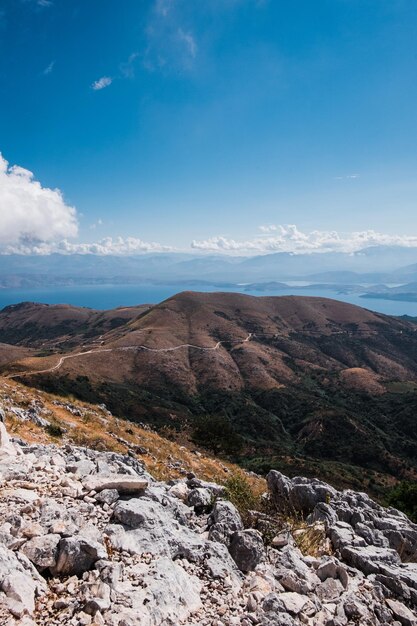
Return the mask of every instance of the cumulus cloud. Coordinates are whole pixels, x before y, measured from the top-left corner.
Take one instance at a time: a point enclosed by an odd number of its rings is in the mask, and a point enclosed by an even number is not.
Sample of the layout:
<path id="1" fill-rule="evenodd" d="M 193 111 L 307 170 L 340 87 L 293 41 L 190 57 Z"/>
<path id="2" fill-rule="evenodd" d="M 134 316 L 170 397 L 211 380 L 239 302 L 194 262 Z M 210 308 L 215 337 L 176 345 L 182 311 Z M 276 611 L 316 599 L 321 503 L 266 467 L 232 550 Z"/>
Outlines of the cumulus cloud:
<path id="1" fill-rule="evenodd" d="M 93 230 L 94 230 L 103 226 L 103 221 L 100 217 L 98 220 L 90 225 L 90 229 Z"/>
<path id="2" fill-rule="evenodd" d="M 64 238 L 76 237 L 78 230 L 76 209 L 66 204 L 62 194 L 59 189 L 50 189 L 42 186 L 30 171 L 16 165 L 10 167 L 8 162 L 0 155 L 0 250 L 8 246 L 34 245 L 40 242 L 52 242 Z"/>
<path id="3" fill-rule="evenodd" d="M 193 249 L 205 251 L 215 251 L 225 253 L 259 253 L 286 252 L 297 254 L 308 253 L 340 252 L 353 253 L 365 248 L 375 246 L 390 246 L 417 247 L 417 236 L 411 235 L 389 235 L 377 232 L 373 230 L 342 233 L 335 231 L 324 231 L 316 230 L 309 232 L 301 232 L 296 225 L 268 225 L 259 227 L 263 234 L 246 240 L 237 240 L 221 236 L 214 237 L 200 241 L 194 240 L 191 245 Z"/>
<path id="4" fill-rule="evenodd" d="M 66 255 L 79 254 L 84 255 L 113 256 L 125 256 L 134 255 L 151 252 L 165 252 L 173 249 L 168 246 L 164 246 L 155 242 L 146 242 L 140 239 L 132 237 L 122 238 L 124 237 L 107 237 L 97 242 L 89 243 L 75 243 L 64 240 L 57 242 L 41 242 L 35 243 L 25 242 L 21 242 L 16 245 L 9 245 L 3 251 L 3 253 L 10 254 L 37 255 L 48 255 L 54 253 Z"/>
<path id="5" fill-rule="evenodd" d="M 78 235 L 78 222 L 76 209 L 66 204 L 60 190 L 43 187 L 34 177 L 33 173 L 16 165 L 12 166 L 0 155 L 0 254 L 48 255 L 54 253 L 65 254 L 132 255 L 148 252 L 164 252 L 172 249 L 155 242 L 146 242 L 138 238 L 108 237 L 93 243 L 83 243 L 68 241 Z M 104 223 L 100 218 L 94 226 L 100 226 Z"/>
<path id="6" fill-rule="evenodd" d="M 91 88 L 96 91 L 101 90 L 111 85 L 113 81 L 112 77 L 104 76 L 97 80 L 92 83 Z"/>

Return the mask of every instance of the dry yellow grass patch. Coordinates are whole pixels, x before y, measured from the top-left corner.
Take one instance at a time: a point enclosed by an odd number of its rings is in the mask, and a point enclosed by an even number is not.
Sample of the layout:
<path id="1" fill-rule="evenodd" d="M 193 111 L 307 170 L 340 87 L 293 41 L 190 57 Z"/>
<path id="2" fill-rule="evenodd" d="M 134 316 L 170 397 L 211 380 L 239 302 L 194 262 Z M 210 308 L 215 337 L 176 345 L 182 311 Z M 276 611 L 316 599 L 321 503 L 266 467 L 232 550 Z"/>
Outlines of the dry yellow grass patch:
<path id="1" fill-rule="evenodd" d="M 210 456 L 204 452 L 196 450 L 195 446 L 190 447 L 185 441 L 183 445 L 165 438 L 153 431 L 142 428 L 131 422 L 116 418 L 97 406 L 71 398 L 67 399 L 27 387 L 13 380 L 0 378 L 0 404 L 6 411 L 6 424 L 11 434 L 21 438 L 29 443 L 53 443 L 60 445 L 67 443 L 102 450 L 109 450 L 122 453 L 132 452 L 138 445 L 146 452 L 134 455 L 144 463 L 147 470 L 158 480 L 166 480 L 182 477 L 185 470 L 196 474 L 199 478 L 223 484 L 233 475 L 244 475 L 256 492 L 260 493 L 266 490 L 266 482 L 261 478 L 246 474 L 242 469 L 235 465 Z M 26 410 L 31 403 L 39 403 L 47 413 L 45 417 L 54 425 L 59 427 L 64 431 L 62 436 L 54 436 L 45 429 L 30 422 L 22 422 L 6 408 L 12 405 Z M 63 404 L 68 403 L 80 410 L 81 416 L 74 415 L 64 407 L 55 405 L 55 401 Z"/>

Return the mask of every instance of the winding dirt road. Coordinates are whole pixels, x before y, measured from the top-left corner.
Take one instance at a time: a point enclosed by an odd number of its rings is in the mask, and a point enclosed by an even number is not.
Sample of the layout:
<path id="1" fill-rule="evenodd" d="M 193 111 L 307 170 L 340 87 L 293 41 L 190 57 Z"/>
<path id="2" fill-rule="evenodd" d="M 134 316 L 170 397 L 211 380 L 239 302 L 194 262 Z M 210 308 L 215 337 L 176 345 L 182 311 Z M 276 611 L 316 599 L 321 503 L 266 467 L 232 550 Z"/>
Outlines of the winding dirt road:
<path id="1" fill-rule="evenodd" d="M 232 345 L 238 345 L 249 342 L 254 337 L 271 337 L 275 338 L 279 337 L 279 333 L 249 333 L 247 337 L 234 343 L 227 341 L 219 341 L 213 346 L 199 346 L 187 343 L 167 348 L 151 348 L 144 345 L 128 346 L 112 348 L 91 348 L 85 351 L 61 356 L 56 364 L 50 368 L 33 371 L 27 371 L 8 375 L 5 377 L 10 379 L 49 373 L 59 370 L 66 360 L 78 358 L 92 354 L 120 351 L 137 351 L 141 350 L 156 353 L 167 353 L 177 351 L 185 348 L 203 351 L 216 351 L 225 343 Z M 338 335 L 348 334 L 349 336 L 358 334 L 359 335 L 370 332 L 369 330 L 365 331 L 359 330 L 351 330 L 346 333 L 346 331 L 335 331 L 331 334 Z M 103 334 L 94 341 L 96 342 L 105 343 L 102 339 Z M 309 330 L 308 335 L 316 335 L 315 331 Z M 142 333 L 151 329 L 143 329 Z M 402 335 L 402 330 L 397 332 Z M 373 334 L 378 334 L 375 330 Z"/>
<path id="2" fill-rule="evenodd" d="M 117 351 L 142 350 L 155 353 L 160 353 L 173 352 L 185 348 L 189 348 L 204 351 L 213 351 L 218 350 L 223 343 L 228 343 L 230 342 L 220 341 L 213 346 L 209 347 L 197 346 L 193 344 L 182 344 L 173 347 L 156 349 L 142 345 L 136 346 L 128 346 L 112 348 L 102 348 L 92 349 L 82 352 L 61 356 L 56 364 L 49 368 L 41 370 L 22 372 L 8 375 L 5 377 L 10 379 L 49 373 L 59 370 L 66 360 L 77 358 L 93 354 L 112 352 Z M 242 343 L 246 343 L 250 341 L 254 333 L 249 333 L 245 339 L 238 342 L 233 345 L 238 345 Z"/>

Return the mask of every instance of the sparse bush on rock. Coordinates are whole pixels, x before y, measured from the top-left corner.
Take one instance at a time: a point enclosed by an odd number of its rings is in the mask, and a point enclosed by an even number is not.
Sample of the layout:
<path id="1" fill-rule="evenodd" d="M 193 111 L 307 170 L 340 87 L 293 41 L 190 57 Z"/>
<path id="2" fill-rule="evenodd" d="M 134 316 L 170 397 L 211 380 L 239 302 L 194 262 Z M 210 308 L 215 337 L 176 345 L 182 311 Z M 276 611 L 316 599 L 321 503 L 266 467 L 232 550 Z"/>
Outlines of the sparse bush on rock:
<path id="1" fill-rule="evenodd" d="M 392 490 L 388 495 L 386 503 L 404 512 L 412 520 L 417 523 L 417 482 L 410 483 L 412 482 L 403 481 Z"/>

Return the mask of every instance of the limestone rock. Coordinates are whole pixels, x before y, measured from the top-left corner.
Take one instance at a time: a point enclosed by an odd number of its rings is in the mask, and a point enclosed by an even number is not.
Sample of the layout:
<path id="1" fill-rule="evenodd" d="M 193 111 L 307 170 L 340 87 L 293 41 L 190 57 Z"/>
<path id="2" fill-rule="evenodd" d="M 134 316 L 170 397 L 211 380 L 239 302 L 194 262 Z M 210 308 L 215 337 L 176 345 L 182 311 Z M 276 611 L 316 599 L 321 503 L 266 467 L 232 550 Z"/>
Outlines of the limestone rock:
<path id="1" fill-rule="evenodd" d="M 257 530 L 249 529 L 247 530 L 242 530 L 235 533 L 232 536 L 229 550 L 231 555 L 238 567 L 243 572 L 248 572 L 254 570 L 264 556 L 265 552 L 264 546 L 261 534 Z"/>
<path id="2" fill-rule="evenodd" d="M 213 541 L 217 541 L 229 546 L 231 537 L 234 533 L 243 529 L 243 524 L 239 513 L 236 508 L 231 502 L 223 500 L 218 500 L 214 505 L 213 510 L 209 519 L 209 539 Z"/>
<path id="3" fill-rule="evenodd" d="M 58 546 L 56 561 L 56 565 L 50 569 L 54 575 L 80 575 L 92 568 L 96 561 L 107 557 L 107 553 L 103 545 L 99 543 L 80 536 L 61 539 Z"/>
<path id="4" fill-rule="evenodd" d="M 48 535 L 35 536 L 24 544 L 21 549 L 21 552 L 26 555 L 33 564 L 41 571 L 47 568 L 53 568 L 56 564 L 58 545 L 61 539 L 60 534 L 46 534 Z"/>
<path id="5" fill-rule="evenodd" d="M 177 498 L 183 502 L 186 502 L 188 497 L 189 489 L 185 482 L 177 482 L 177 483 L 170 487 L 168 493 L 172 496 Z"/>
<path id="6" fill-rule="evenodd" d="M 9 626 L 33 626 L 37 623 L 52 626 L 168 626 L 326 626 L 404 626 L 415 625 L 417 601 L 417 564 L 410 561 L 415 553 L 417 526 L 395 509 L 384 509 L 365 494 L 349 490 L 337 491 L 315 479 L 298 478 L 290 479 L 275 471 L 269 474 L 271 500 L 281 513 L 298 511 L 308 516 L 307 524 L 320 527 L 327 544 L 332 543 L 332 555 L 304 555 L 295 543 L 296 530 L 280 518 L 257 511 L 251 517 L 255 528 L 244 530 L 238 510 L 224 498 L 224 488 L 189 474 L 186 479 L 167 482 L 156 482 L 133 456 L 91 450 L 70 445 L 24 445 L 17 442 L 12 443 L 21 454 L 0 457 L 0 623 Z M 264 533 L 266 548 L 258 529 Z"/>
<path id="7" fill-rule="evenodd" d="M 5 602 L 9 610 L 14 616 L 19 618 L 26 614 L 32 614 L 35 606 L 35 593 L 41 593 L 46 591 L 46 584 L 32 567 L 25 557 L 20 558 L 13 552 L 0 543 L 0 591 L 4 594 Z"/>
<path id="8" fill-rule="evenodd" d="M 0 422 L 0 458 L 15 457 L 22 454 L 18 447 L 11 442 L 5 426 L 2 419 Z"/>
<path id="9" fill-rule="evenodd" d="M 211 506 L 213 498 L 211 492 L 207 489 L 199 487 L 191 490 L 188 494 L 187 500 L 187 504 L 192 507 L 194 507 L 197 511 L 201 511 Z"/>
<path id="10" fill-rule="evenodd" d="M 417 616 L 401 602 L 393 599 L 386 599 L 387 604 L 393 613 L 395 618 L 404 626 L 417 626 Z"/>
<path id="11" fill-rule="evenodd" d="M 148 485 L 148 481 L 141 477 L 129 476 L 122 474 L 112 474 L 108 476 L 104 476 L 100 475 L 95 475 L 89 476 L 82 481 L 85 488 L 89 491 L 93 491 L 100 492 L 104 490 L 117 490 L 119 494 L 132 494 L 139 493 L 145 490 Z"/>
<path id="12" fill-rule="evenodd" d="M 119 498 L 119 491 L 116 489 L 104 489 L 98 492 L 95 496 L 95 500 L 103 504 L 111 505 L 115 503 Z"/>
<path id="13" fill-rule="evenodd" d="M 1 590 L 5 593 L 9 609 L 14 616 L 19 618 L 26 614 L 33 614 L 35 607 L 35 597 L 34 597 L 36 585 L 29 575 L 18 571 L 9 574 L 2 579 L 1 584 Z"/>
<path id="14" fill-rule="evenodd" d="M 316 506 L 320 503 L 327 503 L 338 494 L 335 489 L 329 485 L 316 479 L 309 479 L 301 477 L 297 477 L 290 479 L 286 477 L 276 470 L 271 470 L 267 476 L 268 487 L 273 501 L 279 510 L 286 513 L 301 512 L 305 514 L 312 513 Z"/>

